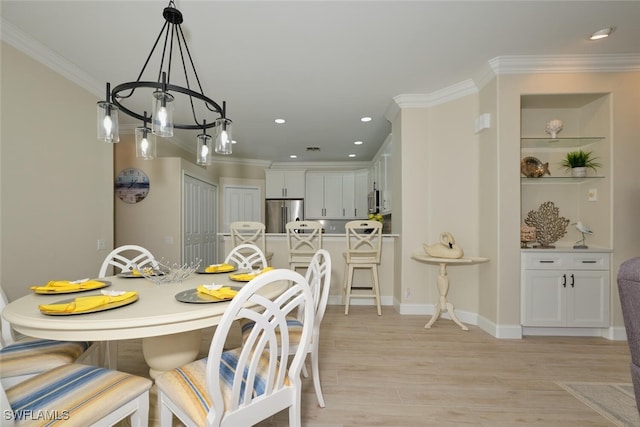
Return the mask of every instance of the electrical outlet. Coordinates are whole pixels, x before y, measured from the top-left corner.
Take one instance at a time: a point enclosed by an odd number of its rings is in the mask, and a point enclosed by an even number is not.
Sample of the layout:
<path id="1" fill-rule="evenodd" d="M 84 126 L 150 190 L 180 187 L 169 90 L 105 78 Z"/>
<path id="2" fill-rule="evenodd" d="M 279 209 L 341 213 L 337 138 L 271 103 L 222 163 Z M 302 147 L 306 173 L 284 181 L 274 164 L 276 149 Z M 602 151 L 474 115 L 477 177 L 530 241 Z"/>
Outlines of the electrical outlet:
<path id="1" fill-rule="evenodd" d="M 598 194 L 597 189 L 593 188 L 588 190 L 588 201 L 597 201 L 598 199 Z"/>
<path id="2" fill-rule="evenodd" d="M 406 288 L 405 293 L 405 299 L 409 299 L 411 296 L 411 290 L 410 288 Z"/>
<path id="3" fill-rule="evenodd" d="M 97 242 L 97 250 L 105 250 L 106 248 L 106 240 L 104 239 L 98 239 Z"/>

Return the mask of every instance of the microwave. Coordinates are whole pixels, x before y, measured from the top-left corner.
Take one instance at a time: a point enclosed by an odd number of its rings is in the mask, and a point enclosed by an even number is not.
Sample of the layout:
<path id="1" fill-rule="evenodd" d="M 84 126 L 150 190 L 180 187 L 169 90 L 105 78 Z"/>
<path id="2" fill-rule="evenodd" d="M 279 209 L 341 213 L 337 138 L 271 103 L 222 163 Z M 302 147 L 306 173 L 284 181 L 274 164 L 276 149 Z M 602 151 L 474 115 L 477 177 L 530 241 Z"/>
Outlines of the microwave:
<path id="1" fill-rule="evenodd" d="M 372 214 L 379 213 L 380 204 L 379 201 L 380 194 L 379 196 L 379 190 L 372 190 L 368 195 L 368 213 L 374 213 Z"/>

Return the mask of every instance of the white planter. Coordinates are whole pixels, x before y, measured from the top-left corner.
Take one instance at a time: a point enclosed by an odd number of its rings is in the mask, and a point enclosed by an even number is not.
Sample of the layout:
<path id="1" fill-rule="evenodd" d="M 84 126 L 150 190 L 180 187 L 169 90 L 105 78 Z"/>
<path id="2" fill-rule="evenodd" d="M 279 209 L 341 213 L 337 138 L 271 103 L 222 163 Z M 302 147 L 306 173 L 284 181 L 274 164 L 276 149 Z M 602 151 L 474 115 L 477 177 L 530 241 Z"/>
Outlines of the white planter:
<path id="1" fill-rule="evenodd" d="M 586 175 L 586 167 L 575 167 L 571 169 L 571 173 L 572 177 L 585 177 Z"/>

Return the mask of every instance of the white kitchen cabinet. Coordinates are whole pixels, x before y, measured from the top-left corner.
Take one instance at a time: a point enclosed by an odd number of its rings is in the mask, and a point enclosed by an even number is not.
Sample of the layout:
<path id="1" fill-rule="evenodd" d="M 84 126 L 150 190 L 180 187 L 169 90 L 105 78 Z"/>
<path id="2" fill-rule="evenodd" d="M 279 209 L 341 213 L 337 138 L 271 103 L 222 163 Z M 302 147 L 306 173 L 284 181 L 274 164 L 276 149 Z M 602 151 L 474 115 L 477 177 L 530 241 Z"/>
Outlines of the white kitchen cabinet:
<path id="1" fill-rule="evenodd" d="M 391 134 L 390 134 L 379 151 L 374 158 L 370 173 L 371 177 L 370 179 L 371 187 L 379 190 L 380 196 L 380 213 L 386 214 L 391 213 L 392 207 L 392 182 L 393 178 L 391 158 L 392 143 Z"/>
<path id="2" fill-rule="evenodd" d="M 354 203 L 355 207 L 354 216 L 355 219 L 362 218 L 367 218 L 368 214 L 368 193 L 373 187 L 368 184 L 369 181 L 368 176 L 369 174 L 367 170 L 357 170 L 354 175 L 355 175 Z"/>
<path id="3" fill-rule="evenodd" d="M 521 324 L 526 327 L 561 327 L 565 328 L 592 327 L 609 327 L 609 297 L 610 293 L 609 252 L 591 252 L 540 250 L 536 251 L 526 250 L 522 252 L 521 299 Z"/>
<path id="4" fill-rule="evenodd" d="M 266 181 L 266 198 L 286 198 L 290 199 L 305 198 L 305 171 L 281 170 L 272 170 L 270 169 L 265 171 Z"/>
<path id="5" fill-rule="evenodd" d="M 355 187 L 356 181 L 354 172 L 351 171 L 347 172 L 308 172 L 305 181 L 305 218 L 310 219 L 351 219 L 356 217 Z M 366 199 L 366 190 L 363 197 Z"/>

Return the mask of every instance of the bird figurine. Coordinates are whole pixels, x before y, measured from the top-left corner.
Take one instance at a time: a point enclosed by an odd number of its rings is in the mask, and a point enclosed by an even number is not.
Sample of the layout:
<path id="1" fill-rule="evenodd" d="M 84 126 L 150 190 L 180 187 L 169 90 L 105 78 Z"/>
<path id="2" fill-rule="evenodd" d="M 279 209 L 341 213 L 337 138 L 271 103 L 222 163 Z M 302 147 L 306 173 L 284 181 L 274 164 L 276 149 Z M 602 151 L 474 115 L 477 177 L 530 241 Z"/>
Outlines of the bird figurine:
<path id="1" fill-rule="evenodd" d="M 581 221 L 577 221 L 577 222 L 573 224 L 576 228 L 582 235 L 582 239 L 576 242 L 576 244 L 572 247 L 575 249 L 587 249 L 588 247 L 585 243 L 585 235 L 588 234 L 590 235 L 594 233 L 593 232 L 588 226 L 584 225 Z"/>

